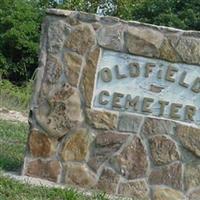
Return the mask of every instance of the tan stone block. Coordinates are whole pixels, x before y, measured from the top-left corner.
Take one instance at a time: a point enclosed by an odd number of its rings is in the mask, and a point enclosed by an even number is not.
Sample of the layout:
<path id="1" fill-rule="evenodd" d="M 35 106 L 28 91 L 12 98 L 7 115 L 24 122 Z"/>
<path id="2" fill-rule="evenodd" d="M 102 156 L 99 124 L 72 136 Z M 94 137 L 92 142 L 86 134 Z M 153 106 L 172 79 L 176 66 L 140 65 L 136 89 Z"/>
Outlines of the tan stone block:
<path id="1" fill-rule="evenodd" d="M 162 33 L 156 30 L 149 28 L 131 27 L 128 27 L 128 30 L 126 34 L 126 46 L 129 52 L 134 54 L 146 56 L 151 57 L 159 57 L 159 49 L 163 41 L 164 37 Z"/>
<path id="2" fill-rule="evenodd" d="M 99 29 L 97 35 L 97 40 L 99 45 L 105 48 L 114 50 L 118 51 L 123 49 L 124 41 L 124 32 L 125 26 L 121 24 L 115 24 L 117 25 L 109 26 L 104 26 Z"/>
<path id="3" fill-rule="evenodd" d="M 81 56 L 80 56 L 77 54 L 73 52 L 65 52 L 64 54 L 64 58 L 65 68 L 64 68 L 66 76 L 67 76 L 68 83 L 73 86 L 76 87 L 77 87 L 78 82 L 81 68 L 82 60 Z"/>
<path id="4" fill-rule="evenodd" d="M 95 33 L 92 26 L 88 24 L 81 24 L 77 26 L 76 27 L 73 31 L 72 30 L 66 39 L 65 44 L 64 43 L 65 48 L 67 48 L 80 54 L 83 55 L 95 44 Z"/>
<path id="5" fill-rule="evenodd" d="M 150 136 L 163 134 L 174 135 L 174 129 L 176 126 L 176 124 L 174 122 L 167 120 L 151 118 L 146 118 L 144 124 L 143 124 L 141 133 L 145 135 L 146 136 Z"/>
<path id="6" fill-rule="evenodd" d="M 180 154 L 179 156 L 178 150 L 176 146 L 174 141 L 170 139 L 165 136 L 154 136 L 153 138 L 149 139 L 149 143 L 151 154 L 152 159 L 154 163 L 154 164 L 159 165 L 167 164 L 173 161 L 179 160 L 180 158 Z"/>
<path id="7" fill-rule="evenodd" d="M 176 45 L 176 50 L 179 54 L 184 62 L 194 64 L 200 64 L 200 40 L 197 38 L 190 37 L 186 37 L 182 36 L 178 42 L 177 47 Z"/>
<path id="8" fill-rule="evenodd" d="M 56 182 L 58 181 L 58 176 L 59 176 L 61 171 L 61 167 L 59 161 L 55 160 L 44 161 L 40 159 L 36 159 L 38 160 L 34 160 L 27 163 L 26 166 L 25 175 L 35 177 L 46 179 L 51 181 Z"/>
<path id="9" fill-rule="evenodd" d="M 94 85 L 95 81 L 95 77 L 98 60 L 100 52 L 100 48 L 96 48 L 90 52 L 87 58 L 86 65 L 84 67 L 82 76 L 82 80 L 81 87 L 85 101 L 86 106 L 91 107 L 91 101 L 92 101 Z"/>
<path id="10" fill-rule="evenodd" d="M 84 22 L 89 22 L 90 23 L 94 22 L 99 21 L 99 17 L 100 18 L 98 15 L 91 13 L 82 12 L 78 12 L 77 17 L 79 19 Z"/>
<path id="11" fill-rule="evenodd" d="M 196 189 L 196 190 L 191 191 L 188 196 L 189 196 L 189 200 L 199 200 L 200 196 L 200 189 Z"/>
<path id="12" fill-rule="evenodd" d="M 153 190 L 153 200 L 183 200 L 185 199 L 184 195 L 180 192 L 176 190 L 170 188 L 156 187 Z"/>
<path id="13" fill-rule="evenodd" d="M 29 138 L 28 145 L 31 155 L 35 157 L 49 157 L 55 154 L 56 151 L 57 141 L 53 139 L 48 137 L 43 133 L 37 130 L 31 130 Z"/>
<path id="14" fill-rule="evenodd" d="M 100 23 L 98 22 L 94 22 L 96 23 L 92 23 L 92 25 L 95 31 L 98 31 L 96 30 L 100 29 L 100 27 L 102 27 Z"/>
<path id="15" fill-rule="evenodd" d="M 39 108 L 35 111 L 36 115 L 36 119 L 39 124 L 49 135 L 49 136 L 56 137 L 56 138 L 61 137 L 66 134 L 67 134 L 70 129 L 78 126 L 83 122 L 83 118 L 81 106 L 80 95 L 78 91 L 68 85 L 64 85 L 61 87 L 52 89 L 49 94 L 46 101 L 40 101 Z"/>
<path id="16" fill-rule="evenodd" d="M 185 190 L 187 191 L 194 188 L 200 187 L 200 163 L 198 162 L 193 162 L 186 164 L 184 168 L 184 178 Z"/>
<path id="17" fill-rule="evenodd" d="M 141 116 L 131 115 L 126 114 L 122 114 L 119 116 L 119 120 L 118 127 L 119 131 L 126 132 L 136 133 L 139 132 L 140 126 L 141 128 L 141 123 L 143 122 L 143 118 Z"/>
<path id="18" fill-rule="evenodd" d="M 51 18 L 47 19 L 49 20 L 48 23 L 50 24 L 48 28 L 48 47 L 47 51 L 51 53 L 56 54 L 62 50 L 64 44 L 65 38 L 70 32 L 70 28 L 64 20 L 60 19 L 55 20 Z"/>
<path id="19" fill-rule="evenodd" d="M 182 190 L 182 184 L 183 186 L 182 177 L 182 164 L 178 162 L 167 166 L 165 166 L 158 168 L 152 170 L 149 176 L 149 184 L 154 185 L 165 185 L 173 188 L 178 190 Z"/>
<path id="20" fill-rule="evenodd" d="M 102 164 L 107 160 L 111 158 L 115 152 L 119 150 L 120 148 L 126 141 L 129 136 L 130 135 L 119 134 L 115 132 L 109 131 L 104 131 L 106 132 L 99 133 L 96 137 L 91 149 L 90 156 L 88 163 L 89 166 L 95 171 L 97 171 Z"/>
<path id="21" fill-rule="evenodd" d="M 116 114 L 110 112 L 93 110 L 87 109 L 86 112 L 87 122 L 93 127 L 99 129 L 105 129 L 109 130 L 116 129 L 117 127 L 117 120 L 118 118 Z"/>
<path id="22" fill-rule="evenodd" d="M 44 79 L 47 84 L 55 84 L 59 79 L 61 75 L 62 71 L 62 64 L 58 57 L 54 56 L 51 54 L 50 53 L 47 57 L 46 68 L 46 73 L 44 75 Z"/>
<path id="23" fill-rule="evenodd" d="M 128 179 L 132 179 L 141 178 L 146 176 L 148 166 L 147 153 L 141 141 L 141 139 L 136 136 L 134 136 L 134 137 L 130 144 L 127 145 L 121 152 L 121 153 L 111 158 L 110 163 L 115 170 L 123 176 L 127 178 Z"/>
<path id="24" fill-rule="evenodd" d="M 170 43 L 170 41 L 166 38 L 165 38 L 161 46 L 159 52 L 160 50 L 160 58 L 173 62 L 180 62 L 181 60 L 178 54 L 175 50 Z"/>
<path id="25" fill-rule="evenodd" d="M 67 184 L 74 185 L 86 188 L 90 188 L 94 186 L 95 185 L 97 181 L 96 180 L 96 176 L 85 164 L 77 163 L 67 163 L 65 167 L 66 171 L 65 183 Z"/>
<path id="26" fill-rule="evenodd" d="M 132 199 L 133 200 L 149 200 L 149 190 L 147 184 L 144 180 L 134 180 L 136 181 L 121 182 L 119 185 L 119 190 L 118 194 L 128 197 L 131 197 Z"/>
<path id="27" fill-rule="evenodd" d="M 187 126 L 182 125 L 178 125 L 177 128 L 177 136 L 180 141 L 185 148 L 192 152 L 197 156 L 200 157 L 200 129 L 195 128 Z"/>
<path id="28" fill-rule="evenodd" d="M 99 179 L 97 186 L 98 190 L 99 188 L 100 190 L 110 194 L 115 194 L 117 189 L 117 187 L 119 180 L 120 176 L 111 169 L 109 168 L 104 168 L 102 172 Z"/>
<path id="29" fill-rule="evenodd" d="M 72 132 L 70 136 L 66 138 L 63 144 L 63 146 L 61 150 L 61 156 L 64 161 L 80 161 L 85 160 L 87 155 L 89 151 L 90 140 L 91 140 L 90 136 L 87 129 L 81 128 L 83 129 L 78 129 Z"/>

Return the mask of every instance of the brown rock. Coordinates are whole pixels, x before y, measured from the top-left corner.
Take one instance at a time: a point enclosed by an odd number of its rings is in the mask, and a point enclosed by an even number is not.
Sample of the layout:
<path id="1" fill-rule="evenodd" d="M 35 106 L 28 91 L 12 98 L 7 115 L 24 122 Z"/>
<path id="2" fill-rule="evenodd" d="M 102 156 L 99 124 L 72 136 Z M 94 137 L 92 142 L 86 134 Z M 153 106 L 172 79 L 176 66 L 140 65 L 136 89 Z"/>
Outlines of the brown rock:
<path id="1" fill-rule="evenodd" d="M 176 50 L 179 54 L 184 62 L 189 63 L 196 64 L 200 64 L 200 40 L 197 38 L 190 37 L 186 37 L 182 36 L 178 42 L 177 47 L 176 45 Z"/>
<path id="2" fill-rule="evenodd" d="M 102 25 L 98 22 L 94 22 L 96 23 L 92 23 L 92 25 L 95 31 L 97 31 L 101 26 Z"/>
<path id="3" fill-rule="evenodd" d="M 129 52 L 134 54 L 146 56 L 151 57 L 159 57 L 159 49 L 163 41 L 164 37 L 162 33 L 156 30 L 155 30 L 148 28 L 130 27 L 129 27 L 127 32 L 126 35 L 126 46 Z"/>
<path id="4" fill-rule="evenodd" d="M 65 73 L 67 77 L 68 83 L 73 86 L 76 87 L 77 87 L 78 82 L 79 78 L 80 70 L 81 70 L 82 58 L 77 54 L 73 52 L 65 52 L 64 55 L 64 61 L 66 65 L 65 66 Z"/>
<path id="5" fill-rule="evenodd" d="M 140 132 L 146 136 L 150 136 L 164 134 L 173 135 L 174 133 L 175 123 L 171 121 L 167 120 L 158 119 L 152 118 L 146 118 L 142 128 L 142 131 Z"/>
<path id="6" fill-rule="evenodd" d="M 117 115 L 113 113 L 104 111 L 98 111 L 87 109 L 86 112 L 87 122 L 93 127 L 99 129 L 116 129 L 117 127 Z"/>
<path id="7" fill-rule="evenodd" d="M 48 96 L 46 101 L 40 101 L 40 103 L 38 109 L 34 112 L 36 112 L 36 119 L 39 124 L 50 136 L 58 138 L 66 134 L 71 128 L 76 127 L 81 124 L 83 120 L 81 107 L 81 103 L 79 93 L 78 91 L 72 88 L 67 85 L 65 85 L 61 87 L 57 89 L 57 88 L 52 89 Z"/>
<path id="8" fill-rule="evenodd" d="M 61 168 L 60 163 L 56 160 L 42 161 L 44 160 L 38 159 L 36 160 L 31 161 L 26 164 L 25 175 L 35 177 L 41 178 L 56 182 L 58 181 L 58 177 L 60 174 Z"/>
<path id="9" fill-rule="evenodd" d="M 178 125 L 177 128 L 177 136 L 184 147 L 194 153 L 196 156 L 200 157 L 200 129 L 194 128 L 187 126 L 182 125 Z"/>
<path id="10" fill-rule="evenodd" d="M 185 190 L 187 190 L 187 191 L 193 188 L 200 187 L 200 163 L 198 162 L 193 162 L 186 164 L 184 168 L 184 178 L 185 186 Z"/>
<path id="11" fill-rule="evenodd" d="M 117 23 L 121 20 L 119 18 L 111 16 L 102 16 L 100 19 L 101 23 L 107 25 L 112 25 Z"/>
<path id="12" fill-rule="evenodd" d="M 63 16 L 67 17 L 70 16 L 75 13 L 76 15 L 76 12 L 68 10 L 60 9 L 53 9 L 49 8 L 51 9 L 47 9 L 46 13 L 54 16 Z M 76 17 L 75 15 L 74 17 Z"/>
<path id="13" fill-rule="evenodd" d="M 159 165 L 167 164 L 173 161 L 179 160 L 180 158 L 177 148 L 174 142 L 170 139 L 165 136 L 154 136 L 153 138 L 149 139 L 150 150 L 151 152 L 151 156 L 153 160 L 154 164 Z"/>
<path id="14" fill-rule="evenodd" d="M 184 195 L 180 192 L 176 190 L 170 188 L 156 187 L 155 187 L 153 191 L 153 200 L 183 200 L 185 199 Z"/>
<path id="15" fill-rule="evenodd" d="M 143 118 L 139 116 L 125 114 L 121 114 L 119 118 L 119 122 L 118 127 L 119 131 L 125 132 L 129 132 L 136 133 L 138 132 L 141 125 L 142 121 Z"/>
<path id="16" fill-rule="evenodd" d="M 98 31 L 97 37 L 98 43 L 99 45 L 105 48 L 114 50 L 118 51 L 123 49 L 123 45 L 124 43 L 123 39 L 124 31 L 124 26 L 121 24 L 115 24 L 117 25 L 109 26 L 105 26 L 101 27 Z"/>
<path id="17" fill-rule="evenodd" d="M 71 132 L 71 136 L 67 137 L 63 145 L 61 152 L 61 156 L 64 161 L 73 161 L 73 160 L 77 161 L 81 161 L 86 159 L 87 154 L 89 150 L 90 141 L 90 137 L 88 132 L 87 129 L 82 128 L 82 129 L 75 130 L 72 134 Z"/>
<path id="18" fill-rule="evenodd" d="M 97 136 L 94 142 L 94 146 L 91 150 L 91 153 L 90 158 L 88 162 L 88 165 L 95 171 L 97 171 L 99 167 L 103 164 L 103 162 L 111 158 L 114 153 L 119 150 L 122 145 L 123 144 L 125 143 L 128 137 L 128 135 L 120 134 L 113 132 L 108 131 L 97 135 Z"/>
<path id="19" fill-rule="evenodd" d="M 113 171 L 112 169 L 108 168 L 107 168 L 103 170 L 101 175 L 100 176 L 97 186 L 97 188 L 107 193 L 111 194 L 115 194 L 116 192 L 117 187 L 119 180 L 120 176 Z"/>
<path id="20" fill-rule="evenodd" d="M 125 147 L 121 153 L 113 157 L 110 162 L 116 171 L 121 174 L 125 177 L 129 179 L 133 179 L 145 177 L 146 176 L 147 168 L 148 168 L 147 153 L 140 139 L 136 136 L 135 135 L 131 143 Z"/>
<path id="21" fill-rule="evenodd" d="M 67 163 L 65 168 L 66 170 L 66 175 L 65 180 L 66 184 L 74 185 L 82 187 L 87 188 L 93 187 L 96 183 L 96 178 L 95 173 L 94 175 L 85 164 L 77 163 Z"/>
<path id="22" fill-rule="evenodd" d="M 195 190 L 189 193 L 189 200 L 199 200 L 200 194 L 200 189 L 196 189 L 198 190 Z"/>
<path id="23" fill-rule="evenodd" d="M 83 70 L 82 81 L 82 90 L 86 105 L 86 106 L 90 107 L 91 105 L 92 98 L 93 94 L 93 90 L 94 86 L 95 78 L 97 64 L 100 51 L 100 49 L 98 48 L 96 48 L 92 51 L 91 51 L 87 59 L 86 64 L 86 65 Z"/>
<path id="24" fill-rule="evenodd" d="M 95 22 L 99 20 L 99 16 L 95 14 L 91 13 L 82 12 L 78 12 L 77 16 L 78 18 L 79 19 L 84 22 L 91 22 L 89 23 Z"/>
<path id="25" fill-rule="evenodd" d="M 37 157 L 48 157 L 52 156 L 55 152 L 56 150 L 56 146 L 57 142 L 53 139 L 51 139 L 45 135 L 46 134 L 40 132 L 37 130 L 31 130 L 28 143 L 29 149 L 32 156 Z"/>
<path id="26" fill-rule="evenodd" d="M 149 192 L 148 187 L 145 181 L 143 180 L 137 180 L 135 181 L 123 182 L 119 184 L 119 189 L 118 194 L 128 197 L 130 197 L 134 200 L 149 200 Z"/>
<path id="27" fill-rule="evenodd" d="M 160 58 L 170 61 L 175 62 L 181 61 L 180 60 L 179 56 L 172 46 L 167 38 L 165 38 L 161 46 L 160 51 Z"/>
<path id="28" fill-rule="evenodd" d="M 63 47 L 65 38 L 70 32 L 70 28 L 69 27 L 62 19 L 58 20 L 52 20 L 50 17 L 49 21 L 51 21 L 49 26 L 48 29 L 48 52 L 55 54 L 59 52 L 60 52 Z"/>
<path id="29" fill-rule="evenodd" d="M 49 54 L 47 58 L 46 69 L 46 73 L 44 74 L 45 78 L 45 80 L 47 83 L 48 84 L 55 84 L 57 82 L 61 75 L 62 71 L 62 65 L 58 58 L 50 54 L 50 56 Z"/>
<path id="30" fill-rule="evenodd" d="M 76 27 L 73 31 L 71 31 L 67 38 L 65 42 L 65 47 L 82 55 L 84 55 L 95 43 L 95 33 L 91 25 L 87 24 L 81 24 L 77 26 Z"/>
<path id="31" fill-rule="evenodd" d="M 152 185 L 163 185 L 170 186 L 175 189 L 180 190 L 182 190 L 182 167 L 181 163 L 173 163 L 173 164 L 166 166 L 165 166 L 155 169 L 152 170 L 149 177 L 149 183 Z"/>

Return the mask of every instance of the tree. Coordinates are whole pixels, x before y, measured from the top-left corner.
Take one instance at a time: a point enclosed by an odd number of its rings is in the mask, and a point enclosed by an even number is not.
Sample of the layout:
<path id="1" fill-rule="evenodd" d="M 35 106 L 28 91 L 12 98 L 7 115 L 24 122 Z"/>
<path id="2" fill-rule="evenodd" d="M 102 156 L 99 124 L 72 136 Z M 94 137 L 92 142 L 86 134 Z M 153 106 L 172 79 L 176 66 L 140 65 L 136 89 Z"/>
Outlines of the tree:
<path id="1" fill-rule="evenodd" d="M 117 9 L 115 15 L 125 19 L 133 20 L 137 20 L 137 21 L 160 25 L 169 26 L 189 30 L 187 29 L 200 30 L 200 0 L 117 0 Z"/>
<path id="2" fill-rule="evenodd" d="M 49 6 L 49 1 L 19 0 L 1 0 L 0 7 L 0 72 L 4 78 L 8 78 L 14 82 L 21 82 L 25 81 L 30 78 L 36 67 L 37 67 L 39 42 L 41 21 L 44 14 L 44 10 Z"/>
<path id="3" fill-rule="evenodd" d="M 57 7 L 64 9 L 71 10 L 83 11 L 91 13 L 96 13 L 97 9 L 97 8 L 99 5 L 99 0 L 65 0 L 63 4 Z"/>
<path id="4" fill-rule="evenodd" d="M 167 26 L 170 26 L 183 29 L 189 29 L 200 30 L 200 0 L 65 0 L 64 3 L 63 8 L 71 10 L 79 10 L 89 12 L 95 12 L 100 9 L 100 14 L 107 15 L 111 15 L 119 17 L 126 20 L 135 20 L 148 23 Z"/>

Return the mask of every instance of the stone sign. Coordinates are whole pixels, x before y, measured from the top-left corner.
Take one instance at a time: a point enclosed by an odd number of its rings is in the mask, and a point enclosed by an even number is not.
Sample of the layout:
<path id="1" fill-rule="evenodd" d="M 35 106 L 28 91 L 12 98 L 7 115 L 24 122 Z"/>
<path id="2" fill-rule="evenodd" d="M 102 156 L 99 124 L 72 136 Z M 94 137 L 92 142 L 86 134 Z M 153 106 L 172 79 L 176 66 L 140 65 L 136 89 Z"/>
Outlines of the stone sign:
<path id="1" fill-rule="evenodd" d="M 112 110 L 116 110 L 126 112 L 130 112 L 168 118 L 193 123 L 199 125 L 200 121 L 200 67 L 198 66 L 179 63 L 173 63 L 161 60 L 126 54 L 105 50 L 102 53 L 97 69 L 97 74 L 96 87 L 94 93 L 94 102 L 93 104 L 94 108 L 104 108 Z"/>
<path id="2" fill-rule="evenodd" d="M 124 197 L 130 197 L 136 200 L 197 200 L 200 194 L 200 81 L 200 33 L 196 31 L 186 31 L 135 22 L 127 22 L 114 17 L 102 17 L 81 12 L 49 9 L 42 27 L 39 64 L 31 101 L 29 119 L 30 129 L 22 174 L 45 179 L 59 183 L 81 188 L 104 191 L 109 194 Z"/>

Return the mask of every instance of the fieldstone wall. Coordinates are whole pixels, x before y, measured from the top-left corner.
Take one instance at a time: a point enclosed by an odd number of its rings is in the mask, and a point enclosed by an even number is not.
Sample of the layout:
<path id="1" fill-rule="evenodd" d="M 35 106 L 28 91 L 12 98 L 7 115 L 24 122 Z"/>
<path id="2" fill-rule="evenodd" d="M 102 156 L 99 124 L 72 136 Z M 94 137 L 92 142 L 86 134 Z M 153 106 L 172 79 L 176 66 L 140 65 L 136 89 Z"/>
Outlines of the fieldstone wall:
<path id="1" fill-rule="evenodd" d="M 39 63 L 32 99 L 29 119 L 30 129 L 23 169 L 23 174 L 34 177 L 38 177 L 59 183 L 76 186 L 83 188 L 99 190 L 115 195 L 130 197 L 136 200 L 200 200 L 200 128 L 194 124 L 156 117 L 152 117 L 116 110 L 99 109 L 93 107 L 93 96 L 97 71 L 97 67 L 102 50 L 108 50 L 152 58 L 156 58 L 171 62 L 190 64 L 200 66 L 200 33 L 193 31 L 184 31 L 175 29 L 144 24 L 136 22 L 128 22 L 112 17 L 101 17 L 91 14 L 51 9 L 47 11 L 47 15 L 44 21 L 42 29 L 41 48 Z"/>

